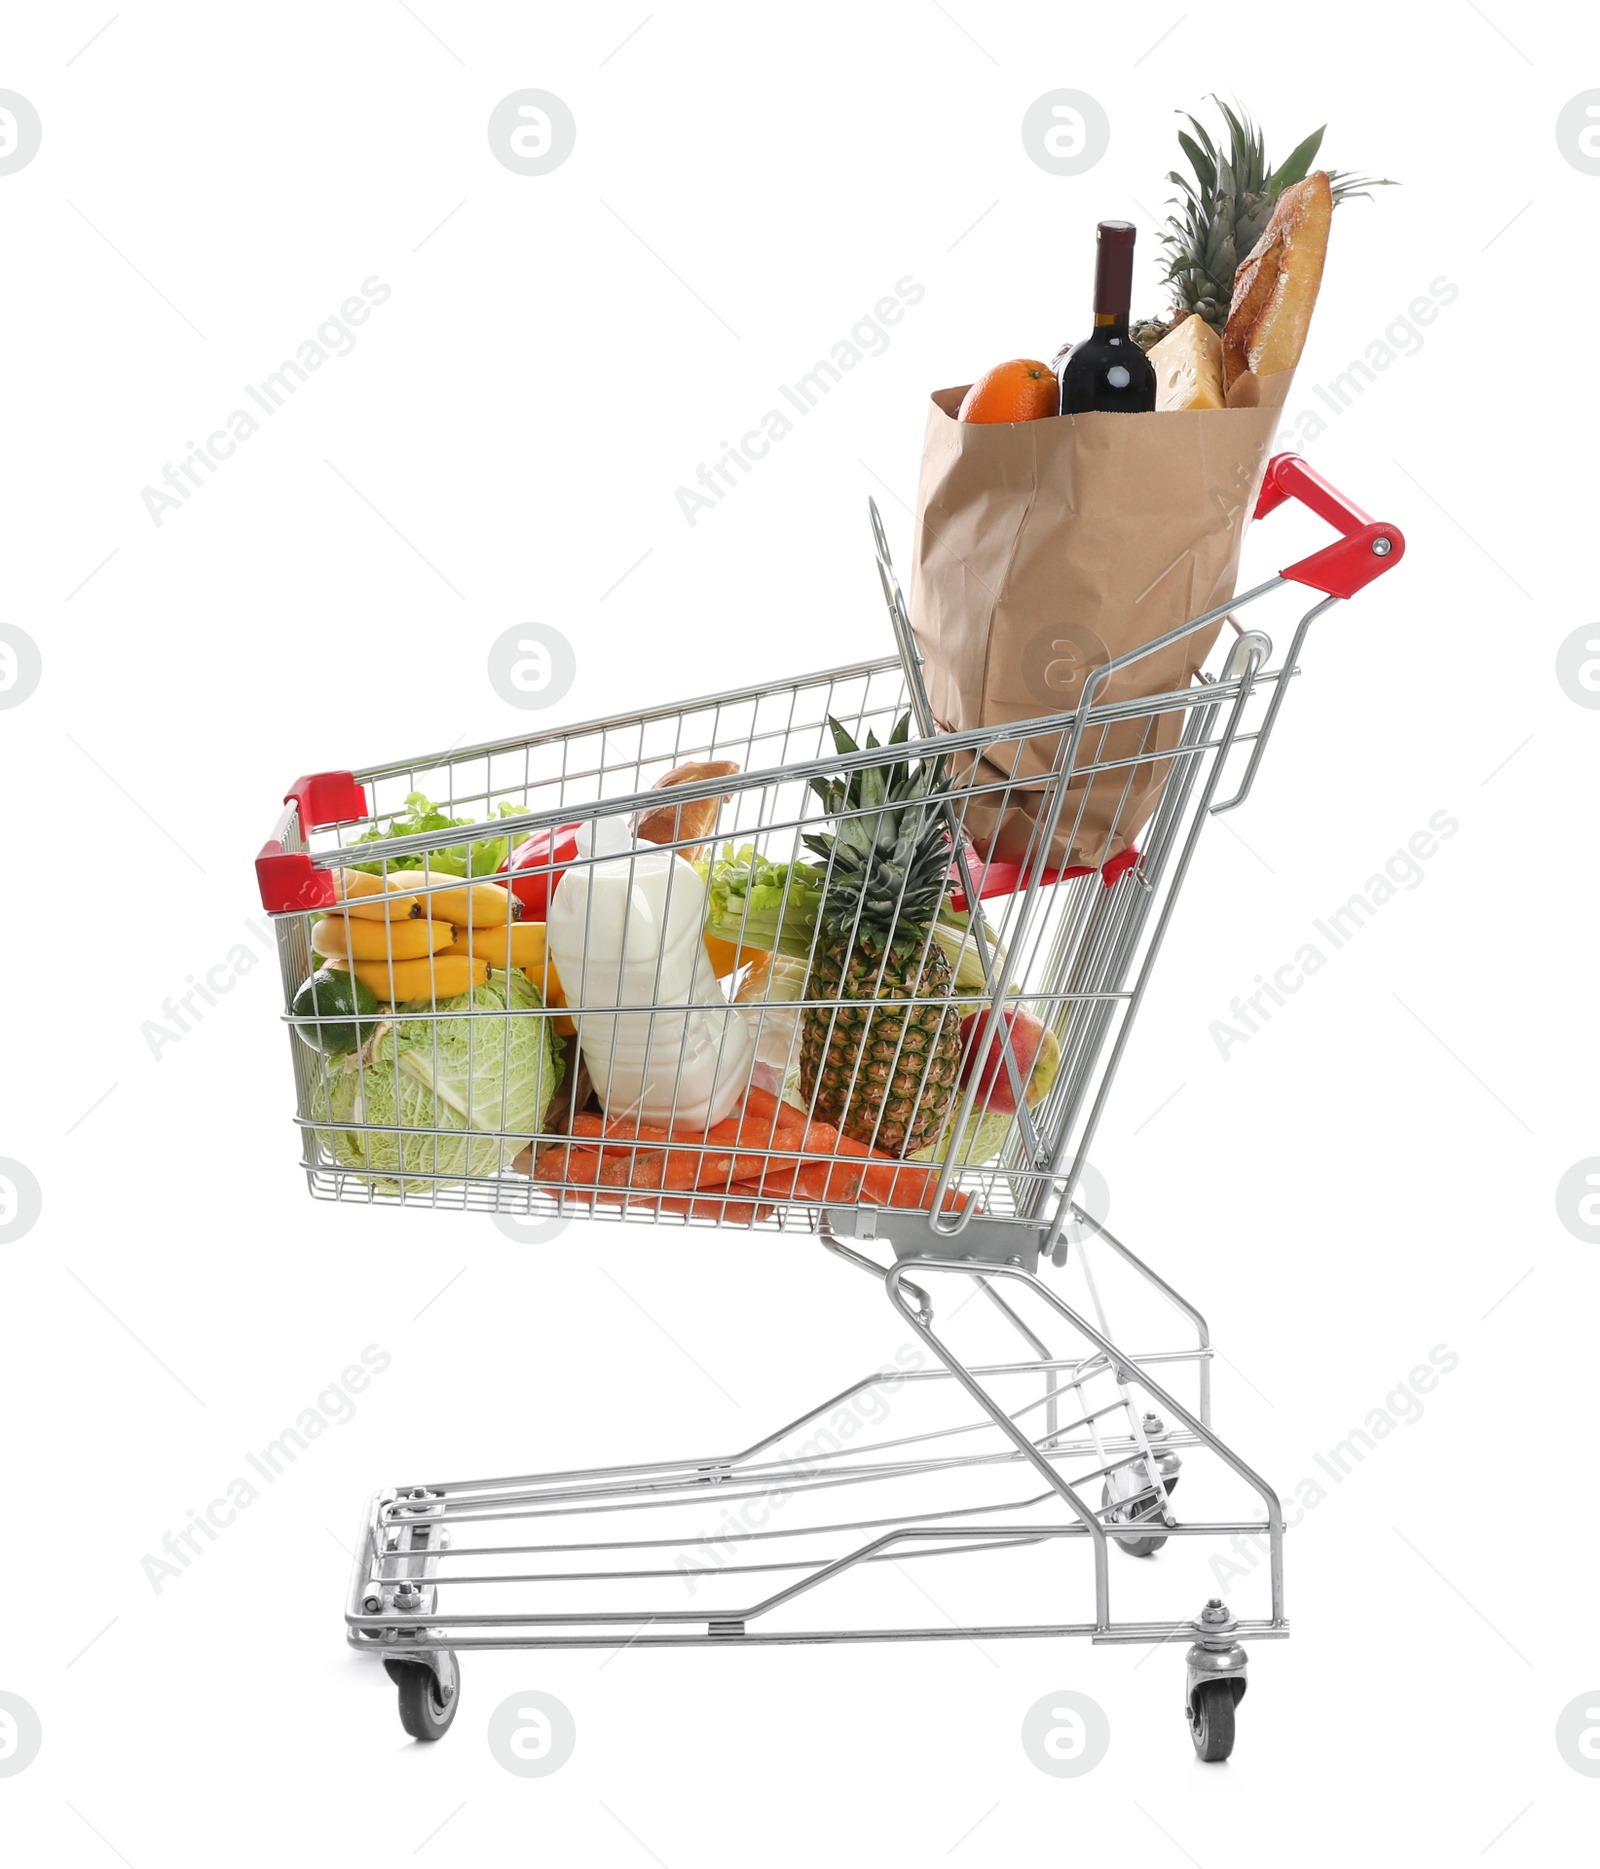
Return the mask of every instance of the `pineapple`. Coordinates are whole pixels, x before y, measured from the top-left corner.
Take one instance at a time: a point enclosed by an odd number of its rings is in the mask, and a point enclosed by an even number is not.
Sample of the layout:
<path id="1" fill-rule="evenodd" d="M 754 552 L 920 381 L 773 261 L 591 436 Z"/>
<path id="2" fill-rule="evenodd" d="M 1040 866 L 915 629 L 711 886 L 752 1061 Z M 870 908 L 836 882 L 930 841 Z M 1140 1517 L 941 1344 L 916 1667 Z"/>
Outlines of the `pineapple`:
<path id="1" fill-rule="evenodd" d="M 1199 315 L 1220 332 L 1228 317 L 1235 271 L 1265 230 L 1282 191 L 1311 172 L 1325 129 L 1310 134 L 1275 171 L 1268 168 L 1263 137 L 1248 115 L 1216 99 L 1229 131 L 1225 153 L 1195 117 L 1187 117 L 1195 135 L 1180 130 L 1178 138 L 1193 171 L 1193 178 L 1171 171 L 1167 179 L 1179 189 L 1161 239 L 1167 249 L 1165 282 L 1172 290 L 1174 305 L 1166 320 L 1139 320 L 1132 335 L 1147 351 L 1188 315 Z M 1368 197 L 1371 187 L 1394 185 L 1385 180 L 1329 170 L 1334 203 L 1349 197 Z"/>
<path id="2" fill-rule="evenodd" d="M 801 1084 L 808 1106 L 852 1139 L 900 1157 L 938 1139 L 958 1078 L 961 1050 L 958 1013 L 946 1002 L 954 989 L 950 963 L 931 933 L 943 901 L 950 860 L 950 840 L 943 814 L 926 800 L 946 781 L 942 761 L 878 765 L 811 786 L 836 821 L 833 833 L 805 837 L 804 843 L 828 865 L 828 878 L 808 975 L 806 998 L 835 1003 L 804 1009 L 801 1032 Z M 847 731 L 830 716 L 829 725 L 841 754 L 859 750 Z M 909 734 L 909 714 L 895 728 L 888 745 L 903 743 Z"/>

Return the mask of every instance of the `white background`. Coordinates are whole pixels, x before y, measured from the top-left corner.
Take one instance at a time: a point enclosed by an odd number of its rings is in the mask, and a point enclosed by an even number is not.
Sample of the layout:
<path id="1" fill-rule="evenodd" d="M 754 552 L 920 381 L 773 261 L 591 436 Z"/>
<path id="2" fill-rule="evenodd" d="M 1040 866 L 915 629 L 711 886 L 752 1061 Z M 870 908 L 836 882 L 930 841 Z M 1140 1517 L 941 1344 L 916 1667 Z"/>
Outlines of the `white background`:
<path id="1" fill-rule="evenodd" d="M 1045 1849 L 1190 1863 L 1343 1861 L 1382 1830 L 1380 1858 L 1539 1863 L 1593 1831 L 1600 1788 L 1557 1754 L 1558 1712 L 1597 1684 L 1589 1407 L 1596 1254 L 1557 1219 L 1558 1178 L 1594 1153 L 1592 779 L 1599 720 L 1560 691 L 1554 657 L 1592 602 L 1593 226 L 1600 185 L 1560 157 L 1555 114 L 1600 75 L 1600 43 L 1574 10 L 1445 4 L 1279 10 L 1258 32 L 1222 13 L 986 5 L 657 6 L 131 5 L 101 4 L 11 9 L 0 76 L 41 114 L 41 153 L 0 185 L 4 273 L 4 615 L 41 646 L 39 692 L 4 719 L 7 1035 L 0 1150 L 37 1175 L 43 1218 L 0 1252 L 7 1497 L 0 1685 L 39 1711 L 44 1750 L 0 1789 L 0 1819 L 15 1862 L 332 1861 L 373 1850 L 433 1863 L 539 1859 L 1010 1862 Z M 1319 628 L 1256 799 L 1206 843 L 1097 1153 L 1119 1232 L 1204 1305 L 1219 1336 L 1218 1422 L 1285 1492 L 1441 1343 L 1460 1367 L 1288 1540 L 1291 1642 L 1258 1646 L 1232 1763 L 1198 1766 L 1183 1725 L 1179 1654 L 1025 1642 L 677 1654 L 470 1655 L 456 1729 L 431 1749 L 403 1738 L 387 1681 L 341 1641 L 347 1545 L 368 1490 L 422 1473 L 489 1473 L 740 1444 L 890 1354 L 904 1334 L 867 1284 L 805 1242 L 573 1225 L 556 1247 L 515 1246 L 486 1220 L 318 1207 L 303 1193 L 274 967 L 261 963 L 159 1058 L 141 1030 L 188 980 L 260 941 L 251 860 L 293 775 L 522 730 L 485 677 L 489 642 L 531 619 L 570 636 L 580 672 L 558 720 L 826 666 L 886 643 L 863 510 L 874 493 L 905 566 L 925 393 L 1082 331 L 1097 217 L 1139 222 L 1141 304 L 1158 307 L 1152 251 L 1179 109 L 1221 88 L 1254 109 L 1278 155 L 1326 120 L 1325 161 L 1404 182 L 1342 209 L 1291 416 L 1440 277 L 1460 296 L 1305 452 L 1337 484 L 1408 535 L 1407 562 Z M 140 1562 L 371 1343 L 393 1356 L 358 1408 L 158 1594 Z M 393 293 L 339 356 L 159 528 L 139 495 L 373 274 Z M 926 297 L 756 471 L 691 528 L 674 494 L 907 275 Z M 1273 1022 L 1222 1059 L 1209 1027 L 1440 810 L 1461 830 Z M 524 85 L 557 92 L 577 117 L 576 153 L 552 175 L 517 177 L 490 156 L 488 112 Z M 1111 118 L 1110 154 L 1080 178 L 1046 175 L 1022 148 L 1023 110 L 1059 85 L 1091 92 Z M 483 1740 L 492 1707 L 535 1686 L 573 1710 L 578 1751 L 551 1779 L 508 1776 Z M 1105 1707 L 1112 1749 L 1086 1778 L 1042 1776 L 1018 1739 L 1025 1710 L 1067 1686 Z M 1252 539 L 1253 568 L 1312 547 L 1316 525 L 1289 514 Z"/>

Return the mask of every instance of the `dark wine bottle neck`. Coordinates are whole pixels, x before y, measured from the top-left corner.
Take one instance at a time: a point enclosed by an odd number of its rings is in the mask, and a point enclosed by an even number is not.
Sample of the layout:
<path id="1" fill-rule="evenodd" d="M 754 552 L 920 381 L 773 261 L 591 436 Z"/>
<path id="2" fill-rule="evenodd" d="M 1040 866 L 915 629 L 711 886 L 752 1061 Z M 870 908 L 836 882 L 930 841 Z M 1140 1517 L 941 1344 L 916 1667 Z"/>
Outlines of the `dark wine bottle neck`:
<path id="1" fill-rule="evenodd" d="M 1094 291 L 1094 328 L 1098 335 L 1126 336 L 1132 297 L 1133 228 L 1126 223 L 1102 222 L 1098 230 Z"/>

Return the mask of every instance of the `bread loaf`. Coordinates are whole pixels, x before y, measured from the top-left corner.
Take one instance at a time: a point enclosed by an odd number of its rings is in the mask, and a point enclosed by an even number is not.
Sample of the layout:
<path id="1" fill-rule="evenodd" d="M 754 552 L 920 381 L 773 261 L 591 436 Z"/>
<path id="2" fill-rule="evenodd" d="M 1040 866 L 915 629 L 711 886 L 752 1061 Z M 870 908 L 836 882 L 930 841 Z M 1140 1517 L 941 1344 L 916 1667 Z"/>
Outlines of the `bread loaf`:
<path id="1" fill-rule="evenodd" d="M 1224 388 L 1229 389 L 1246 370 L 1263 377 L 1294 368 L 1302 354 L 1322 275 L 1333 205 L 1327 173 L 1318 171 L 1283 191 L 1267 229 L 1236 272 L 1229 315 L 1222 340 Z"/>
<path id="2" fill-rule="evenodd" d="M 692 840 L 679 849 L 678 854 L 691 861 L 700 855 L 703 842 L 714 836 L 723 798 L 711 797 L 693 801 L 676 808 L 663 806 L 640 814 L 635 830 L 637 838 L 657 845 L 679 844 L 680 840 Z M 693 782 L 730 776 L 741 770 L 735 761 L 691 761 L 674 769 L 657 782 L 657 789 Z"/>

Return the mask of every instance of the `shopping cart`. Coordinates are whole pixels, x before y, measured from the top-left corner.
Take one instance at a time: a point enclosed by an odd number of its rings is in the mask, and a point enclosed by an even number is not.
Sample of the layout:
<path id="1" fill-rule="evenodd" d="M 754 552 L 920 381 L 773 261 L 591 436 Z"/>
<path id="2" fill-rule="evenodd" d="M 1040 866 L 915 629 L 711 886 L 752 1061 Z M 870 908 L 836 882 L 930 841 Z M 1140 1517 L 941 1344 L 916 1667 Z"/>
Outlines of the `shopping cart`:
<path id="1" fill-rule="evenodd" d="M 315 1198 L 375 1205 L 807 1234 L 882 1286 L 909 1335 L 891 1360 L 745 1448 L 614 1466 L 384 1488 L 365 1507 L 346 1615 L 349 1644 L 385 1662 L 409 1733 L 439 1738 L 459 1707 L 458 1651 L 475 1648 L 631 1647 L 1082 1635 L 1098 1643 L 1188 1643 L 1185 1708 L 1200 1757 L 1227 1758 L 1247 1672 L 1245 1640 L 1285 1637 L 1279 1497 L 1212 1428 L 1209 1332 L 1201 1314 L 1106 1228 L 1084 1191 L 1091 1147 L 1204 825 L 1249 796 L 1314 619 L 1400 559 L 1401 534 L 1364 516 L 1294 455 L 1271 461 L 1256 514 L 1296 497 L 1339 529 L 1340 540 L 1136 653 L 1094 666 L 1058 665 L 1063 706 L 1027 722 L 939 735 L 876 508 L 874 542 L 900 656 L 425 758 L 299 780 L 257 867 L 277 927 L 304 1171 Z M 927 794 L 888 825 L 932 841 L 950 863 L 939 923 L 916 923 L 892 964 L 827 904 L 844 862 L 841 827 L 886 831 L 881 786 L 917 773 Z M 356 863 L 406 903 L 408 942 L 445 930 L 398 988 L 333 1016 L 303 985 L 330 947 L 328 912 Z M 1155 1612 L 1150 1569 L 1129 1573 L 1137 1614 L 1113 1618 L 1111 1548 L 1146 1559 L 1177 1538 L 1266 1557 L 1263 1613 L 1236 1616 L 1215 1596 L 1191 1619 Z M 669 975 L 673 889 L 700 920 L 708 898 L 691 856 L 712 875 L 725 863 L 747 884 L 726 980 Z M 557 891 L 580 877 L 596 947 L 617 936 L 599 886 L 622 865 L 624 921 L 653 935 L 653 972 L 556 969 Z M 1089 871 L 1048 868 L 1063 830 L 1154 772 L 1160 786 L 1136 847 Z M 714 1028 L 711 1101 L 734 1114 L 641 1124 L 653 1061 L 680 1062 Z M 515 852 L 522 862 L 503 877 L 549 918 L 548 939 L 475 926 L 452 868 L 493 872 Z M 1226 621 L 1212 669 L 1181 690 L 1125 699 L 1141 658 Z M 1032 837 L 1011 863 L 985 859 L 964 837 L 965 814 L 981 791 L 1003 808 L 1024 799 Z M 1233 617 L 1288 583 L 1317 593 L 1275 666 L 1268 636 Z M 585 1077 L 621 1084 L 625 1029 L 646 1040 L 646 1077 L 598 1114 Z M 661 789 L 654 782 L 692 756 L 738 767 Z M 444 829 L 394 829 L 418 792 L 444 813 Z M 954 1347 L 955 1318 L 967 1334 L 982 1318 L 1005 1342 L 981 1355 Z M 687 835 L 684 808 L 721 800 L 715 840 Z M 996 1622 L 981 1607 L 997 1586 L 1039 1618 Z M 634 844 L 642 814 L 666 810 L 665 841 Z M 1062 1588 L 1080 1588 L 1093 1613 L 1061 1619 Z M 473 990 L 443 965 L 464 947 Z M 416 990 L 416 967 L 438 970 L 439 991 Z M 1180 1467 L 1195 1516 L 1174 1512 Z M 550 1094 L 558 1031 L 567 1073 Z M 1135 1335 L 1112 1336 L 1114 1300 Z"/>

